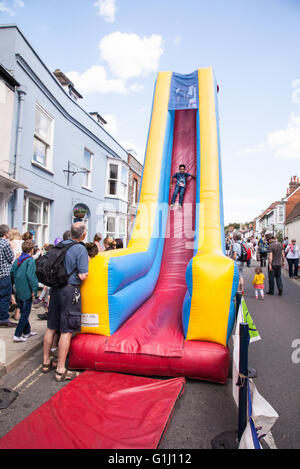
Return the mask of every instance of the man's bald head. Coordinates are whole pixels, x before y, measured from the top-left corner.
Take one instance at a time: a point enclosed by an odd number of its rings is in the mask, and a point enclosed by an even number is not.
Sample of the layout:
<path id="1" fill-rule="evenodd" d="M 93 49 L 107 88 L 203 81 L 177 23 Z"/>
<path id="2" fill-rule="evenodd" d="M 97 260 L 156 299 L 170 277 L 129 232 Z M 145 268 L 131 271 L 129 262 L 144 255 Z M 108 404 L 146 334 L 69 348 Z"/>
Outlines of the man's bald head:
<path id="1" fill-rule="evenodd" d="M 71 238 L 78 241 L 81 241 L 85 238 L 86 234 L 86 227 L 85 223 L 79 222 L 75 222 L 77 223 L 72 224 L 71 229 Z"/>

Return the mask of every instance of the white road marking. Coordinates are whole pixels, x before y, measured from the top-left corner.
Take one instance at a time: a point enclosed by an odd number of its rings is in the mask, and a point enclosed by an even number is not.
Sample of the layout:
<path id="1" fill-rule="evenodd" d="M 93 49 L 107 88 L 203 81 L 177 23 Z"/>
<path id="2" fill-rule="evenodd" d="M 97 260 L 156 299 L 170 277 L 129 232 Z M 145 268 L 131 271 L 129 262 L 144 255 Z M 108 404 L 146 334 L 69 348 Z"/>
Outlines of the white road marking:
<path id="1" fill-rule="evenodd" d="M 16 385 L 13 389 L 15 391 L 21 387 L 33 376 L 41 369 L 41 365 L 39 365 L 38 368 L 37 368 L 30 373 L 29 375 Z"/>

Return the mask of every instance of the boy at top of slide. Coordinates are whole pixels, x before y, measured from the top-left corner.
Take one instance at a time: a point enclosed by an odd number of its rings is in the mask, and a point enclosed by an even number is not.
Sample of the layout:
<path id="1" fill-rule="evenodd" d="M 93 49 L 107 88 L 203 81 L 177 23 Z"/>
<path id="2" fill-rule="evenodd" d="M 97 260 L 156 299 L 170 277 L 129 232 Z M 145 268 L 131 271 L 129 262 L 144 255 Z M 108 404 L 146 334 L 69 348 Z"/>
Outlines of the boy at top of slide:
<path id="1" fill-rule="evenodd" d="M 184 164 L 180 164 L 179 167 L 179 172 L 175 173 L 172 177 L 171 180 L 171 185 L 170 187 L 172 188 L 173 179 L 177 180 L 174 192 L 172 198 L 170 207 L 173 208 L 176 198 L 179 192 L 179 208 L 182 208 L 184 195 L 186 187 L 187 177 L 191 177 L 195 179 L 196 179 L 196 176 L 190 174 L 185 172 L 185 168 L 186 168 Z"/>

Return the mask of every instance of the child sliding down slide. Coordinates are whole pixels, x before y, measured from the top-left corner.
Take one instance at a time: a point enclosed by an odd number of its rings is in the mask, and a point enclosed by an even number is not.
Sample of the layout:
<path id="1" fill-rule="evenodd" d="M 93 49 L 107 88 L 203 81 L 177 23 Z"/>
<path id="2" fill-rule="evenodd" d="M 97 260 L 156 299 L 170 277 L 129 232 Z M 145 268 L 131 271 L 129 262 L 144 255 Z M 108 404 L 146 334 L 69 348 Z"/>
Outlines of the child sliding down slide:
<path id="1" fill-rule="evenodd" d="M 184 164 L 180 164 L 179 167 L 179 172 L 175 173 L 172 177 L 170 186 L 172 189 L 173 179 L 177 180 L 174 192 L 172 198 L 170 207 L 173 208 L 178 194 L 179 192 L 179 208 L 182 208 L 185 190 L 186 190 L 186 183 L 187 177 L 191 177 L 195 179 L 197 178 L 195 176 L 185 172 L 185 168 L 186 168 Z"/>

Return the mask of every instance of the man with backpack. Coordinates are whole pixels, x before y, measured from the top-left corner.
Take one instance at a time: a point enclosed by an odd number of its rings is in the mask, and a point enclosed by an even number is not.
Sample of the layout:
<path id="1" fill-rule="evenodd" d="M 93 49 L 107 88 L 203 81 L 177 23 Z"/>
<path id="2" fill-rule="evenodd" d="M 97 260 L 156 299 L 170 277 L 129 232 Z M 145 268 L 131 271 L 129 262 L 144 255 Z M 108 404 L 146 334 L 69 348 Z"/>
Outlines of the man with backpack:
<path id="1" fill-rule="evenodd" d="M 55 377 L 58 382 L 72 379 L 77 376 L 77 373 L 71 371 L 66 368 L 66 361 L 73 333 L 80 331 L 81 325 L 81 302 L 80 289 L 81 283 L 88 277 L 88 254 L 83 242 L 86 236 L 86 227 L 84 223 L 78 222 L 71 226 L 71 238 L 61 242 L 51 249 L 47 255 L 43 256 L 43 262 L 39 263 L 37 270 L 37 275 L 40 282 L 51 287 L 51 294 L 48 315 L 47 329 L 44 338 L 44 357 L 42 367 L 42 372 L 45 373 L 56 367 L 56 373 Z M 50 358 L 50 352 L 54 336 L 57 332 L 61 334 L 58 345 L 58 360 L 56 364 Z"/>
<path id="2" fill-rule="evenodd" d="M 236 263 L 238 268 L 239 276 L 239 282 L 238 291 L 244 294 L 244 279 L 243 274 L 244 262 L 248 262 L 251 257 L 251 251 L 248 245 L 243 241 L 242 242 L 242 238 L 241 233 L 237 232 L 234 237 L 235 238 L 235 242 L 233 245 L 233 260 L 237 262 Z"/>

